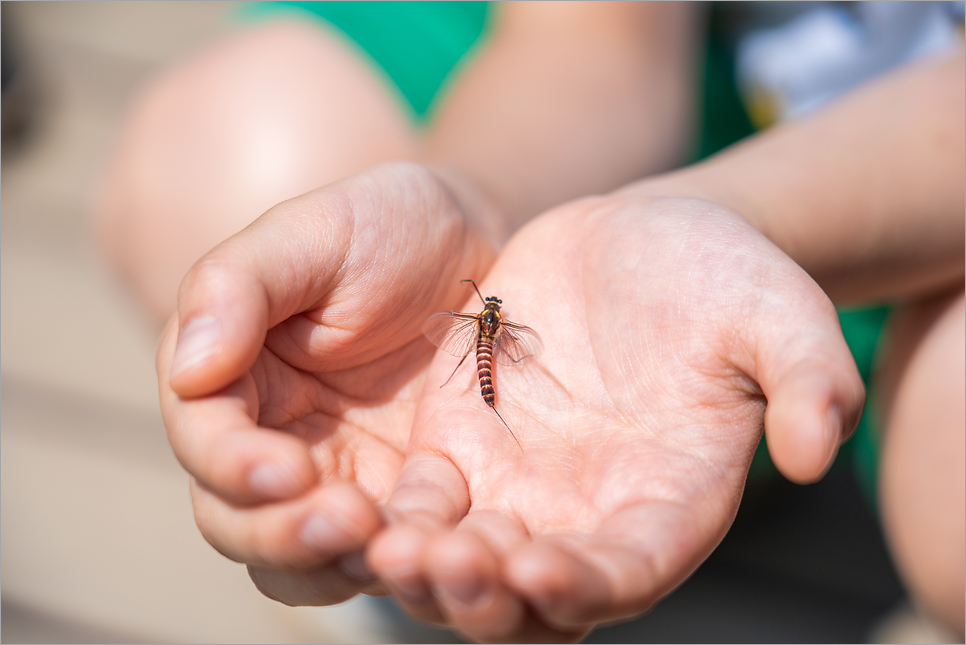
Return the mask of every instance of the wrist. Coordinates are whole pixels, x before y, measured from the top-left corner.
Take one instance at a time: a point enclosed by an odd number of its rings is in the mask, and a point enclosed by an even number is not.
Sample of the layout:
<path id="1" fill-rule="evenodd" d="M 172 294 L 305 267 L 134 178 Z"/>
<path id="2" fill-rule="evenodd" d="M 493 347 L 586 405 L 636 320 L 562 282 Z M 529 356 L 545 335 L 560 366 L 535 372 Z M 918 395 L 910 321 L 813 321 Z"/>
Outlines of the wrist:
<path id="1" fill-rule="evenodd" d="M 750 193 L 739 173 L 732 172 L 730 166 L 734 153 L 740 153 L 740 149 L 719 154 L 709 160 L 675 171 L 636 182 L 623 189 L 638 197 L 699 199 L 725 207 L 733 211 L 774 244 L 798 261 L 794 255 L 797 250 L 795 241 L 802 241 L 787 228 L 787 223 L 777 216 L 785 211 L 768 206 L 782 201 L 772 199 L 772 195 L 765 195 L 768 191 L 767 187 L 758 186 Z"/>

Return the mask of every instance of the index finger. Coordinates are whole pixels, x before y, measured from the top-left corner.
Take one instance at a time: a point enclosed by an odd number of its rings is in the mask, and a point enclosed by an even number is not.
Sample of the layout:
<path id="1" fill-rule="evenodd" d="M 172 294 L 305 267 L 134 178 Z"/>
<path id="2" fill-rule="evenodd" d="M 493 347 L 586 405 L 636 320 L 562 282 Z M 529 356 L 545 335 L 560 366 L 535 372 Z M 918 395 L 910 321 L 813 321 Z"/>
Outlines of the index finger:
<path id="1" fill-rule="evenodd" d="M 161 409 L 169 441 L 176 456 L 186 470 L 205 486 L 232 503 L 250 504 L 268 500 L 293 497 L 308 489 L 317 479 L 316 469 L 305 442 L 291 435 L 257 426 L 258 398 L 251 375 L 242 377 L 219 392 L 205 398 L 182 400 L 171 388 L 168 377 L 177 331 L 177 319 L 171 319 L 160 341 L 156 359 Z"/>

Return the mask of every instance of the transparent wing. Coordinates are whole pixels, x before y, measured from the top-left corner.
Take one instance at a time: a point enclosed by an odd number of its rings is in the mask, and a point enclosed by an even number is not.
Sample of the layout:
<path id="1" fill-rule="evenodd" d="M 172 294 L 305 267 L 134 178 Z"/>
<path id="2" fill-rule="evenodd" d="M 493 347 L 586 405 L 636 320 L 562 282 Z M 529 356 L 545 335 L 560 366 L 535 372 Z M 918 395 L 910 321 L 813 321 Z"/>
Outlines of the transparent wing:
<path id="1" fill-rule="evenodd" d="M 479 335 L 479 323 L 478 316 L 449 311 L 433 314 L 423 323 L 422 330 L 427 339 L 441 349 L 451 354 L 462 358 L 474 349 Z"/>
<path id="2" fill-rule="evenodd" d="M 538 356 L 543 348 L 542 342 L 536 331 L 529 327 L 504 320 L 501 323 L 502 331 L 496 341 L 495 358 L 499 364 L 509 366 L 521 365 Z"/>

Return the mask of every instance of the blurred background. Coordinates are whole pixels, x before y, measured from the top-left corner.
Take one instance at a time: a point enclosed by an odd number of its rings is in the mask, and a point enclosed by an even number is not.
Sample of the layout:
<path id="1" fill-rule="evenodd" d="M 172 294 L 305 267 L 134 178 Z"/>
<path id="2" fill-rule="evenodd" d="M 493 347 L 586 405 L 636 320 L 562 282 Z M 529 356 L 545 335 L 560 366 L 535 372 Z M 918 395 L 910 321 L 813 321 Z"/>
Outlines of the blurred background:
<path id="1" fill-rule="evenodd" d="M 185 475 L 167 444 L 159 412 L 153 363 L 156 332 L 97 257 L 89 227 L 90 202 L 126 104 L 149 76 L 223 32 L 228 2 L 2 2 L 3 138 L 0 196 L 0 287 L 2 291 L 0 363 L 0 550 L 2 573 L 2 642 L 377 642 L 391 639 L 371 617 L 356 621 L 360 600 L 335 609 L 296 610 L 266 599 L 252 585 L 243 566 L 228 561 L 207 545 L 194 525 Z"/>
<path id="2" fill-rule="evenodd" d="M 259 595 L 242 567 L 223 558 L 206 544 L 193 524 L 186 477 L 168 447 L 157 407 L 153 355 L 156 338 L 152 327 L 97 257 L 89 227 L 90 203 L 124 108 L 148 77 L 226 31 L 228 2 L 3 2 L 3 139 L 0 196 L 0 425 L 0 552 L 3 642 L 322 642 L 453 641 L 453 635 L 406 623 L 388 602 L 361 598 L 336 608 L 292 609 Z M 602 642 L 693 641 L 744 642 L 944 642 L 949 638 L 915 613 L 908 604 L 886 554 L 875 518 L 848 472 L 834 471 L 821 484 L 803 489 L 777 480 L 763 490 L 749 490 L 735 526 L 715 555 L 676 593 L 641 620 L 596 631 L 589 640 Z"/>

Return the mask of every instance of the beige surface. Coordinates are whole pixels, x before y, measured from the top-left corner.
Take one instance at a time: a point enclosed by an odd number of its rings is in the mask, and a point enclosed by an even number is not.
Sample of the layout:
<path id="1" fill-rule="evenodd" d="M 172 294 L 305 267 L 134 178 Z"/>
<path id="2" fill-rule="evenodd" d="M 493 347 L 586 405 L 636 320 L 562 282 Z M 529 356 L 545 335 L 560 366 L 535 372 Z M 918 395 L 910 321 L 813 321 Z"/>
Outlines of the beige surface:
<path id="1" fill-rule="evenodd" d="M 98 260 L 91 245 L 88 224 L 90 197 L 124 106 L 147 76 L 224 30 L 225 3 L 76 3 L 4 3 L 4 20 L 15 27 L 40 98 L 33 111 L 35 131 L 21 149 L 4 148 L 0 192 L 0 492 L 0 564 L 2 568 L 3 642 L 286 642 L 383 640 L 386 636 L 366 614 L 365 601 L 333 609 L 292 609 L 265 599 L 252 586 L 243 567 L 221 557 L 203 541 L 193 523 L 184 474 L 167 445 L 157 406 L 153 358 L 155 333 Z"/>

